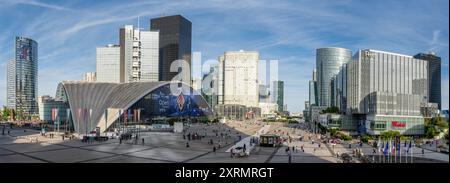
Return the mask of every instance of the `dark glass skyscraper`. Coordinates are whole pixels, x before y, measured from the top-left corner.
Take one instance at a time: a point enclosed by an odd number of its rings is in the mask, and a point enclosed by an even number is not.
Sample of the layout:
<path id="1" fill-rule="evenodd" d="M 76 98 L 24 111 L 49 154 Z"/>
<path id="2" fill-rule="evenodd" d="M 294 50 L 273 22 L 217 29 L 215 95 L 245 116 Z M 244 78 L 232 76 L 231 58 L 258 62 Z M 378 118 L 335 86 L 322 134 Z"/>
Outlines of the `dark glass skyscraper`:
<path id="1" fill-rule="evenodd" d="M 441 58 L 437 56 L 433 53 L 426 54 L 424 53 L 420 53 L 416 55 L 415 54 L 414 58 L 428 61 L 428 67 L 429 65 L 428 74 L 429 83 L 428 81 L 429 87 L 429 102 L 432 103 L 436 103 L 438 104 L 438 108 L 441 109 Z"/>
<path id="2" fill-rule="evenodd" d="M 170 66 L 175 60 L 182 59 L 189 63 L 189 69 L 191 64 L 191 29 L 192 25 L 190 21 L 180 15 L 176 15 L 172 16 L 168 16 L 151 19 L 150 25 L 152 30 L 159 30 L 159 50 L 160 48 L 159 57 L 159 81 L 170 81 L 178 73 L 174 72 L 170 72 Z M 191 73 L 193 72 L 189 72 L 189 81 L 183 81 L 190 84 Z"/>
<path id="3" fill-rule="evenodd" d="M 37 84 L 38 68 L 38 46 L 37 42 L 31 39 L 23 37 L 15 37 L 15 58 L 8 63 L 7 72 L 8 77 L 7 78 L 7 95 L 8 107 L 16 110 L 16 115 L 23 117 L 30 117 L 30 115 L 37 114 L 37 92 L 38 88 Z"/>

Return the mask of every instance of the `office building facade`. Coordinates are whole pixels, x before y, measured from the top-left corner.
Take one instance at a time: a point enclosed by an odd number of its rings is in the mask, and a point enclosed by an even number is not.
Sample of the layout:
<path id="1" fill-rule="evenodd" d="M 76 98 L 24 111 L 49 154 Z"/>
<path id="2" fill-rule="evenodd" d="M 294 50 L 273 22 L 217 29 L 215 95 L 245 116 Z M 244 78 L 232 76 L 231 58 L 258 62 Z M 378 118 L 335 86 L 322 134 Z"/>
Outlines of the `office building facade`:
<path id="1" fill-rule="evenodd" d="M 68 113 L 67 114 L 68 104 L 62 101 L 55 100 L 55 99 L 47 95 L 43 95 L 45 96 L 41 96 L 38 98 L 39 118 L 41 121 L 50 122 L 58 121 L 58 122 L 62 123 L 66 122 Z M 53 109 L 58 109 L 56 110 Z"/>
<path id="2" fill-rule="evenodd" d="M 330 93 L 329 89 L 330 83 L 331 78 L 339 72 L 341 66 L 351 60 L 351 51 L 343 48 L 330 47 L 328 48 L 320 48 L 316 50 L 316 59 L 317 79 L 318 101 L 317 106 L 331 106 Z"/>
<path id="3" fill-rule="evenodd" d="M 158 81 L 159 73 L 159 31 L 143 31 L 131 25 L 127 25 L 120 29 L 119 37 L 120 41 L 120 81 L 126 83 L 131 82 L 135 82 Z"/>
<path id="4" fill-rule="evenodd" d="M 87 72 L 89 73 L 85 73 L 84 76 L 84 81 L 89 82 L 96 82 L 97 78 L 96 80 L 96 72 Z"/>
<path id="5" fill-rule="evenodd" d="M 439 111 L 440 109 L 441 111 L 441 58 L 437 56 L 436 55 L 436 54 L 431 52 L 431 53 L 426 54 L 424 53 L 420 53 L 414 56 L 414 58 L 424 60 L 428 62 L 428 66 L 429 90 L 429 94 L 428 98 L 430 103 L 437 103 Z"/>
<path id="6" fill-rule="evenodd" d="M 103 47 L 96 48 L 96 82 L 100 82 L 121 83 L 121 73 L 120 50 L 120 46 L 118 45 L 108 44 L 107 46 Z"/>
<path id="7" fill-rule="evenodd" d="M 276 103 L 278 106 L 278 111 L 284 111 L 284 82 L 282 81 L 273 81 L 273 90 L 274 88 L 273 94 L 274 102 L 272 103 Z"/>
<path id="8" fill-rule="evenodd" d="M 312 105 L 317 105 L 318 101 L 317 88 L 317 73 L 315 68 L 313 71 L 312 80 L 309 81 L 309 104 Z"/>
<path id="9" fill-rule="evenodd" d="M 174 76 L 178 74 L 177 72 L 171 72 L 170 69 L 172 63 L 176 60 L 182 59 L 187 62 L 189 69 L 191 65 L 191 49 L 192 23 L 181 15 L 176 15 L 174 16 L 168 16 L 151 19 L 150 25 L 150 29 L 155 31 L 159 31 L 159 81 L 171 81 Z M 187 74 L 190 78 L 184 83 L 190 83 L 191 79 L 191 70 Z M 180 67 L 181 65 L 176 66 Z"/>
<path id="10" fill-rule="evenodd" d="M 38 43 L 30 38 L 22 37 L 15 37 L 15 58 L 11 61 L 8 62 L 7 71 L 7 104 L 10 109 L 15 109 L 17 114 L 25 118 L 29 118 L 38 112 L 37 107 L 38 76 Z"/>
<path id="11" fill-rule="evenodd" d="M 234 104 L 243 105 L 249 107 L 259 107 L 259 92 L 258 71 L 259 53 L 255 51 L 245 51 L 241 50 L 239 51 L 227 51 L 224 55 L 219 57 L 219 87 L 218 85 L 219 93 L 219 103 L 225 105 L 230 104 Z"/>
<path id="12" fill-rule="evenodd" d="M 424 134 L 424 121 L 420 111 L 420 107 L 421 103 L 428 103 L 428 64 L 425 60 L 416 59 L 410 56 L 400 54 L 374 50 L 359 50 L 354 56 L 352 61 L 347 64 L 347 111 L 353 115 L 364 115 L 365 119 L 358 121 L 360 130 L 370 134 L 379 134 L 384 131 L 395 130 L 408 135 Z"/>

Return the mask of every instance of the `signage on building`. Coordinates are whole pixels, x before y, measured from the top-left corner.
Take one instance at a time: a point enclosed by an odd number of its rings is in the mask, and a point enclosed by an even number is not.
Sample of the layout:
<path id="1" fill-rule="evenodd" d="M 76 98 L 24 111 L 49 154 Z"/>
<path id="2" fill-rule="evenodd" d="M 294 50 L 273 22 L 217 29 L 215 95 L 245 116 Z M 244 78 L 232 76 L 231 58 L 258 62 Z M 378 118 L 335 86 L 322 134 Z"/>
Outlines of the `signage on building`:
<path id="1" fill-rule="evenodd" d="M 406 125 L 407 124 L 403 122 L 393 121 L 392 120 L 392 124 L 391 122 L 392 126 L 397 127 L 405 127 Z"/>

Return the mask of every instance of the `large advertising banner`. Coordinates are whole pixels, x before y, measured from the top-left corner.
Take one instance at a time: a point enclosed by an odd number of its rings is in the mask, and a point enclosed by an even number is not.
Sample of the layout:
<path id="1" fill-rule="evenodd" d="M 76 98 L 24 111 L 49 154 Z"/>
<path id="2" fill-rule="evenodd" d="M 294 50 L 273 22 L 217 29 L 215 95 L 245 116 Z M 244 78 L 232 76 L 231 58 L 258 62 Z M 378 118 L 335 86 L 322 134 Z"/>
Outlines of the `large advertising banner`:
<path id="1" fill-rule="evenodd" d="M 193 93 L 186 95 L 187 92 L 181 92 L 178 94 L 172 94 L 170 91 L 170 86 L 171 85 L 167 84 L 155 90 L 138 102 L 133 108 L 144 108 L 146 109 L 142 112 L 146 115 L 156 116 L 173 117 L 195 117 L 207 115 L 211 113 L 210 109 L 208 105 L 201 96 Z"/>

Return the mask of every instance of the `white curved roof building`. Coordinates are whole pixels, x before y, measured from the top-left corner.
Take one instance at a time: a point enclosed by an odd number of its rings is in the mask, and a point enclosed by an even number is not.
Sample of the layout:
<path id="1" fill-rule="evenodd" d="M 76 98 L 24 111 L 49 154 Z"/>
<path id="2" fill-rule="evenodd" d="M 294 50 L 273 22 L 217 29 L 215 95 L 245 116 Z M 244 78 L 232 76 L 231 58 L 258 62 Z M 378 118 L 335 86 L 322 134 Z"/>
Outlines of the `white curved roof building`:
<path id="1" fill-rule="evenodd" d="M 153 118 L 164 117 L 207 117 L 211 115 L 211 111 L 209 106 L 203 97 L 196 91 L 187 85 L 183 83 L 182 92 L 174 93 L 170 92 L 170 82 L 144 82 L 122 83 L 80 82 L 82 81 L 63 81 L 58 86 L 56 95 L 56 99 L 67 102 L 70 109 L 71 118 L 75 132 L 80 133 L 87 133 L 97 128 L 103 132 L 116 122 L 150 122 Z M 180 83 L 174 83 L 176 87 Z"/>

